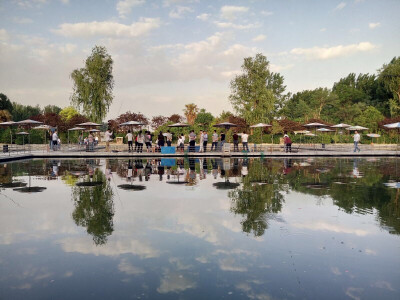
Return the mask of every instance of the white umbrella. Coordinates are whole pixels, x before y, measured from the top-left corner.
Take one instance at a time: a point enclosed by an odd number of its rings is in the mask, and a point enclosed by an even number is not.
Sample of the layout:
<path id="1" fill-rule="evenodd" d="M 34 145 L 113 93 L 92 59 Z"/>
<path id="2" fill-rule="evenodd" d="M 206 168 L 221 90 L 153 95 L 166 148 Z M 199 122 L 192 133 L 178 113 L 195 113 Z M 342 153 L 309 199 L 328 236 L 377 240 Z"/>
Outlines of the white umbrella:
<path id="1" fill-rule="evenodd" d="M 45 130 L 45 144 L 47 144 L 46 131 L 51 129 L 52 127 L 48 125 L 40 125 L 35 127 L 34 127 L 31 129 L 40 130 Z"/>
<path id="2" fill-rule="evenodd" d="M 94 127 L 100 126 L 102 125 L 97 123 L 91 122 L 84 122 L 86 123 L 77 124 L 77 126 L 81 126 Z"/>
<path id="3" fill-rule="evenodd" d="M 322 127 L 327 126 L 326 124 L 318 123 L 308 123 L 310 124 L 306 124 L 302 126 L 309 127 Z"/>
<path id="4" fill-rule="evenodd" d="M 219 123 L 212 126 L 217 127 L 223 127 L 228 130 L 231 127 L 237 127 L 237 125 L 233 123 L 227 122 L 221 122 L 223 123 Z"/>
<path id="5" fill-rule="evenodd" d="M 187 127 L 191 126 L 189 124 L 181 123 L 176 123 L 174 124 L 168 125 L 168 127 Z"/>
<path id="6" fill-rule="evenodd" d="M 353 126 L 345 128 L 346 130 L 353 131 L 364 130 L 368 130 L 368 128 L 361 126 L 355 125 L 357 126 Z"/>
<path id="7" fill-rule="evenodd" d="M 339 123 L 341 124 L 337 124 L 329 127 L 336 128 L 345 128 L 350 127 L 352 126 L 344 123 Z"/>
<path id="8" fill-rule="evenodd" d="M 22 132 L 24 131 L 16 133 L 16 135 L 22 135 L 23 137 L 23 147 L 25 145 L 24 142 L 24 137 L 25 135 L 29 135 L 29 133 L 27 132 Z"/>
<path id="9" fill-rule="evenodd" d="M 140 126 L 145 125 L 144 123 L 136 121 L 129 121 L 127 122 L 122 123 L 118 126 Z"/>
<path id="10" fill-rule="evenodd" d="M 321 128 L 317 129 L 317 131 L 324 132 L 333 132 L 336 130 L 333 130 L 325 128 Z"/>
<path id="11" fill-rule="evenodd" d="M 382 135 L 379 134 L 371 133 L 366 135 L 369 137 L 374 138 L 378 138 Z"/>
<path id="12" fill-rule="evenodd" d="M 384 125 L 386 127 L 390 129 L 396 128 L 400 128 L 400 122 L 395 122 L 397 123 L 393 123 Z"/>
<path id="13" fill-rule="evenodd" d="M 262 136 L 263 132 L 263 128 L 267 127 L 271 127 L 273 125 L 263 123 L 260 123 L 250 126 L 252 128 L 262 128 L 261 133 L 261 144 L 263 141 Z"/>
<path id="14" fill-rule="evenodd" d="M 44 123 L 42 122 L 29 119 L 25 119 L 27 120 L 21 120 L 23 121 L 15 122 L 19 125 L 31 125 L 29 126 L 35 125 L 39 125 Z"/>
<path id="15" fill-rule="evenodd" d="M 75 127 L 68 129 L 68 146 L 69 144 L 69 132 L 72 131 L 76 131 L 85 130 L 85 128 L 81 127 Z"/>
<path id="16" fill-rule="evenodd" d="M 90 129 L 89 132 L 100 132 L 100 130 L 96 129 Z"/>

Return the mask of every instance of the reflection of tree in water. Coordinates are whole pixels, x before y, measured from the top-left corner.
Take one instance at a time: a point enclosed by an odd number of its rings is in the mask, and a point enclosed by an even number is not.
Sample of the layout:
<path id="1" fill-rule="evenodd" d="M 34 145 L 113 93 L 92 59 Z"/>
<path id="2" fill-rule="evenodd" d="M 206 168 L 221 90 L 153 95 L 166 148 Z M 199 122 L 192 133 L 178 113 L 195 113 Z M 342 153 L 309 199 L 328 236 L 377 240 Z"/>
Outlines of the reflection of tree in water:
<path id="1" fill-rule="evenodd" d="M 73 219 L 78 226 L 86 227 L 88 233 L 93 236 L 93 240 L 96 245 L 101 245 L 107 243 L 107 237 L 113 233 L 113 218 L 114 214 L 113 195 L 112 189 L 104 174 L 101 170 L 97 169 L 96 168 L 90 181 L 88 179 L 86 182 L 98 183 L 97 185 L 89 186 L 74 186 L 72 189 L 72 195 L 75 206 L 75 210 L 72 214 Z"/>
<path id="2" fill-rule="evenodd" d="M 396 189 L 387 188 L 384 184 L 391 179 L 399 181 L 400 171 L 398 175 L 397 172 L 396 160 L 381 160 L 376 163 L 365 160 L 353 159 L 330 159 L 328 160 L 317 160 L 311 166 L 304 168 L 295 168 L 295 171 L 287 175 L 287 179 L 291 189 L 299 192 L 316 196 L 328 196 L 332 198 L 334 204 L 343 209 L 346 213 L 371 214 L 375 212 L 382 226 L 391 233 L 396 234 L 400 234 L 400 209 L 396 200 Z M 360 176 L 354 176 L 353 170 L 356 166 Z M 328 168 L 328 172 L 319 172 L 322 170 Z"/>
<path id="3" fill-rule="evenodd" d="M 244 217 L 244 219 L 241 223 L 243 232 L 252 233 L 256 236 L 262 236 L 268 226 L 268 219 L 272 217 L 271 214 L 277 213 L 281 210 L 284 197 L 280 192 L 284 190 L 278 170 L 278 166 L 270 162 L 267 167 L 261 160 L 253 160 L 249 166 L 249 172 L 247 176 L 243 178 L 243 186 L 232 191 L 228 194 L 232 201 L 231 211 Z"/>

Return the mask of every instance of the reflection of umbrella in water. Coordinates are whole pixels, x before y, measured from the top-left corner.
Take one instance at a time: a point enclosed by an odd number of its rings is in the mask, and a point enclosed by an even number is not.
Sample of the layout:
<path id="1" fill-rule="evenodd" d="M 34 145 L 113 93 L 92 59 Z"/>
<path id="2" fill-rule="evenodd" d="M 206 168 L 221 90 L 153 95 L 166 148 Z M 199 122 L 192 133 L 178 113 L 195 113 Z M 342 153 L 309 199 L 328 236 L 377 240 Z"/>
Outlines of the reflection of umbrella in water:
<path id="1" fill-rule="evenodd" d="M 16 188 L 12 190 L 17 191 L 23 193 L 30 193 L 43 192 L 41 191 L 48 189 L 45 187 L 34 186 L 32 187 L 28 187 Z"/>
<path id="2" fill-rule="evenodd" d="M 87 182 L 80 182 L 76 183 L 76 186 L 81 187 L 93 187 L 102 185 L 105 182 L 101 181 L 89 181 Z"/>
<path id="3" fill-rule="evenodd" d="M 0 184 L 0 188 L 14 188 L 25 187 L 27 184 L 23 182 L 17 181 L 13 181 L 15 182 L 12 182 Z"/>
<path id="4" fill-rule="evenodd" d="M 165 183 L 172 184 L 179 184 L 177 185 L 182 184 L 187 184 L 190 182 L 188 181 L 187 181 L 183 180 L 185 181 L 180 181 L 179 179 L 180 175 L 178 173 L 177 177 L 177 181 L 168 181 Z"/>
<path id="5" fill-rule="evenodd" d="M 396 197 L 395 200 L 396 204 L 397 204 L 399 196 L 400 190 L 400 182 L 388 182 L 390 183 L 385 183 L 384 185 L 390 188 L 394 188 L 397 189 Z"/>
<path id="6" fill-rule="evenodd" d="M 124 190 L 139 191 L 146 189 L 146 186 L 142 185 L 125 184 L 120 184 L 122 185 L 118 185 L 117 187 Z"/>
<path id="7" fill-rule="evenodd" d="M 223 182 L 212 183 L 214 184 L 212 185 L 218 189 L 224 189 L 222 190 L 229 189 L 233 189 L 237 188 L 240 184 L 238 183 L 227 181 Z"/>

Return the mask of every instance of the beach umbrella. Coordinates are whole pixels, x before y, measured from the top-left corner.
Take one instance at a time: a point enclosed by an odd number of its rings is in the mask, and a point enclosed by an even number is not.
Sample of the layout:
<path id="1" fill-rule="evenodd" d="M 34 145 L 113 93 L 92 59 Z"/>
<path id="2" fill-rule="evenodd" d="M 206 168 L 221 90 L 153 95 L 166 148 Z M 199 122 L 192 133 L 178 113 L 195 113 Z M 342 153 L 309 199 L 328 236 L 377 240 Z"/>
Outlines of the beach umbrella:
<path id="1" fill-rule="evenodd" d="M 382 135 L 379 134 L 371 133 L 366 135 L 369 137 L 371 137 L 371 139 L 376 138 L 378 138 Z"/>
<path id="2" fill-rule="evenodd" d="M 129 122 L 125 122 L 118 125 L 121 126 L 142 126 L 147 124 L 141 122 L 135 121 L 127 121 Z"/>
<path id="3" fill-rule="evenodd" d="M 45 136 L 45 144 L 47 144 L 46 131 L 50 130 L 52 127 L 48 125 L 41 125 L 34 127 L 31 129 L 40 130 L 44 130 Z"/>
<path id="4" fill-rule="evenodd" d="M 69 144 L 69 132 L 72 131 L 82 131 L 86 129 L 83 127 L 74 127 L 69 129 L 68 130 L 68 146 Z"/>
<path id="5" fill-rule="evenodd" d="M 397 123 L 393 123 L 384 125 L 386 127 L 390 129 L 396 128 L 400 128 L 400 122 L 395 122 Z"/>
<path id="6" fill-rule="evenodd" d="M 100 130 L 96 129 L 90 129 L 89 132 L 100 132 Z"/>
<path id="7" fill-rule="evenodd" d="M 87 122 L 83 123 L 77 124 L 77 126 L 88 127 L 97 127 L 102 125 L 97 123 L 91 122 Z"/>
<path id="8" fill-rule="evenodd" d="M 237 127 L 237 125 L 229 122 L 221 122 L 223 123 L 219 123 L 212 126 L 216 127 L 220 127 L 224 128 L 228 130 L 232 127 Z"/>
<path id="9" fill-rule="evenodd" d="M 19 125 L 23 127 L 27 127 L 27 129 L 31 129 L 32 126 L 40 125 L 44 123 L 42 122 L 29 119 L 25 119 L 27 120 L 23 120 L 15 123 L 17 123 L 17 125 Z M 30 145 L 30 135 L 28 138 L 29 141 L 28 142 Z"/>
<path id="10" fill-rule="evenodd" d="M 24 139 L 25 134 L 26 135 L 30 135 L 29 134 L 28 132 L 22 132 L 24 131 L 16 133 L 18 135 L 22 135 L 23 137 L 23 145 L 25 149 Z"/>
<path id="11" fill-rule="evenodd" d="M 315 131 L 324 132 L 333 132 L 336 130 L 333 130 L 325 128 L 320 128 Z"/>
<path id="12" fill-rule="evenodd" d="M 306 124 L 302 126 L 309 127 L 322 127 L 327 126 L 326 124 L 318 123 L 308 123 L 310 124 Z"/>
<path id="13" fill-rule="evenodd" d="M 260 123 L 250 126 L 252 128 L 262 128 L 261 131 L 261 144 L 263 140 L 262 137 L 263 131 L 265 127 L 270 127 L 273 125 L 263 123 Z"/>
<path id="14" fill-rule="evenodd" d="M 355 125 L 357 126 L 353 126 L 345 128 L 346 130 L 353 131 L 357 131 L 368 130 L 368 128 L 361 126 Z"/>
<path id="15" fill-rule="evenodd" d="M 17 124 L 17 122 L 11 121 L 6 121 L 8 122 L 4 122 L 0 123 L 0 126 L 9 127 L 10 127 L 10 132 L 11 142 L 11 146 L 12 144 L 12 133 L 11 126 L 16 126 Z"/>
<path id="16" fill-rule="evenodd" d="M 330 126 L 330 127 L 335 128 L 345 128 L 350 127 L 352 126 L 344 123 L 339 123 L 341 124 L 338 124 Z"/>
<path id="17" fill-rule="evenodd" d="M 187 127 L 191 126 L 189 124 L 181 123 L 176 123 L 174 124 L 168 125 L 168 127 Z"/>

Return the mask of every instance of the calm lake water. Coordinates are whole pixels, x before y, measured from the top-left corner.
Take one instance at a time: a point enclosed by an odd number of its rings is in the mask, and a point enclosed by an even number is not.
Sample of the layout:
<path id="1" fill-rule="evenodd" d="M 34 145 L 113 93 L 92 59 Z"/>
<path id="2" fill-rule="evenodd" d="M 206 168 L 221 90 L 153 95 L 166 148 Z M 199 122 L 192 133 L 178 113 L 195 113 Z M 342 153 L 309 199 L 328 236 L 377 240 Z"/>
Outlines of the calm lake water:
<path id="1" fill-rule="evenodd" d="M 125 159 L 57 160 L 33 160 L 0 165 L 0 299 L 12 299 L 248 299 L 400 299 L 400 159 L 391 158 L 347 159 L 316 158 L 308 159 L 244 159 L 193 159 L 129 160 Z"/>

